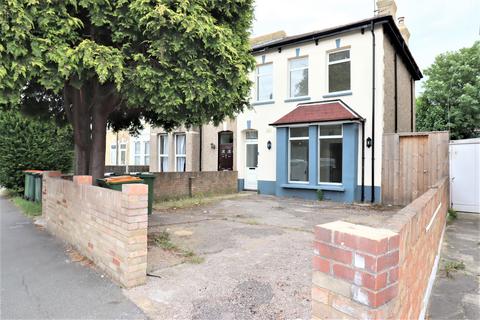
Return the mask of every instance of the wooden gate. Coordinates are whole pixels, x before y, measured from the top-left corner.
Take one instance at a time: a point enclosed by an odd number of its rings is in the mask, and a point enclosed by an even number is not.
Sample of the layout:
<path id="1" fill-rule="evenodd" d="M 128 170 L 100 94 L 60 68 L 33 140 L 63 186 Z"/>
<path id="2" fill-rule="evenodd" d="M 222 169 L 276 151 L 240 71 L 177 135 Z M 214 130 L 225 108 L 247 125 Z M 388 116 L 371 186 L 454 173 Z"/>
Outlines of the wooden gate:
<path id="1" fill-rule="evenodd" d="M 424 133 L 413 133 L 385 134 L 383 138 L 382 181 L 382 203 L 396 205 L 406 205 L 421 195 L 444 176 L 448 176 L 449 164 L 448 149 L 449 137 L 448 132 L 426 132 Z"/>

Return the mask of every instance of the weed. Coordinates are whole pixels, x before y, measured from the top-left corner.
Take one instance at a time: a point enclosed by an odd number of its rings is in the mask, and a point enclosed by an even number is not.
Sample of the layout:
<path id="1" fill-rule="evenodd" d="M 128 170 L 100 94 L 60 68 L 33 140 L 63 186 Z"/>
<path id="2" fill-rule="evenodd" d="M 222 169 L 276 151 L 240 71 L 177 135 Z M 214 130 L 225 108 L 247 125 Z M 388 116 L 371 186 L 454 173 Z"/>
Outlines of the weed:
<path id="1" fill-rule="evenodd" d="M 253 219 L 248 219 L 250 220 L 245 220 L 244 223 L 251 225 L 259 225 L 259 222 Z"/>
<path id="2" fill-rule="evenodd" d="M 243 194 L 235 193 L 234 194 L 218 195 L 207 194 L 190 197 L 185 197 L 155 201 L 153 206 L 155 210 L 161 210 L 176 209 L 189 208 L 208 204 L 214 202 L 233 198 L 243 196 Z"/>
<path id="3" fill-rule="evenodd" d="M 465 269 L 465 265 L 463 261 L 448 261 L 445 263 L 444 270 L 447 277 L 452 277 L 452 273 L 457 272 L 455 271 L 463 270 Z"/>
<path id="4" fill-rule="evenodd" d="M 323 192 L 323 191 L 319 189 L 316 193 L 317 193 L 317 197 L 318 201 L 322 201 L 324 197 Z"/>
<path id="5" fill-rule="evenodd" d="M 447 218 L 448 222 L 452 222 L 453 221 L 456 219 L 457 219 L 457 213 L 454 209 L 450 208 L 448 209 Z"/>
<path id="6" fill-rule="evenodd" d="M 170 234 L 166 231 L 162 231 L 154 236 L 153 240 L 155 244 L 165 250 L 170 251 L 184 258 L 184 262 L 195 264 L 199 264 L 203 262 L 204 258 L 197 255 L 191 250 L 187 249 L 183 249 L 179 247 L 172 242 L 170 238 Z"/>
<path id="7" fill-rule="evenodd" d="M 26 200 L 19 196 L 17 196 L 12 198 L 13 203 L 22 210 L 24 214 L 30 217 L 40 216 L 42 213 L 42 206 L 40 202 L 35 202 Z"/>

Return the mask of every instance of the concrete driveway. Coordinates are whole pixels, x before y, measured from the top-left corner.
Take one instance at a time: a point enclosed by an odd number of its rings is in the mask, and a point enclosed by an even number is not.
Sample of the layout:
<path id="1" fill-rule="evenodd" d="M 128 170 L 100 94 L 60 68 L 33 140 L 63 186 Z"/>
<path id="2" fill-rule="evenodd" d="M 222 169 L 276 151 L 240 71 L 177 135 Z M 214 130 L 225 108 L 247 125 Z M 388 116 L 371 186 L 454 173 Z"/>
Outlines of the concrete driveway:
<path id="1" fill-rule="evenodd" d="M 395 212 L 396 208 L 383 208 L 364 205 L 345 205 L 336 203 L 299 200 L 257 195 L 252 194 L 192 208 L 154 212 L 149 221 L 149 237 L 168 232 L 171 242 L 177 250 L 164 250 L 151 243 L 149 250 L 149 277 L 146 285 L 126 291 L 127 295 L 153 318 L 177 319 L 310 319 L 310 294 L 313 229 L 315 225 L 340 219 L 371 225 L 378 225 Z M 190 262 L 178 250 L 188 252 L 200 258 Z"/>

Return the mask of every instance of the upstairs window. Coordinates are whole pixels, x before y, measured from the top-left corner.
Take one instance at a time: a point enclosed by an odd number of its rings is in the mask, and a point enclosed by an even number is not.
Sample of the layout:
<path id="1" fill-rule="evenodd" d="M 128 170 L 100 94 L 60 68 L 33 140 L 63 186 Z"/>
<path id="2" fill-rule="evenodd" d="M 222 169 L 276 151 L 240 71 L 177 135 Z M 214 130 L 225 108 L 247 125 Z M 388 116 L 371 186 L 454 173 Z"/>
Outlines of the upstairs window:
<path id="1" fill-rule="evenodd" d="M 351 71 L 350 50 L 344 50 L 331 53 L 328 56 L 328 84 L 330 93 L 343 91 L 347 91 L 351 89 Z"/>
<path id="2" fill-rule="evenodd" d="M 342 124 L 337 125 L 323 125 L 319 126 L 319 183 L 342 183 L 342 159 L 343 139 Z"/>
<path id="3" fill-rule="evenodd" d="M 126 164 L 127 144 L 125 143 L 121 143 L 120 146 L 120 165 L 124 165 Z"/>
<path id="4" fill-rule="evenodd" d="M 257 86 L 256 99 L 258 101 L 264 101 L 273 100 L 273 64 L 269 63 L 271 64 L 266 64 L 257 66 L 256 71 L 256 88 Z"/>
<path id="5" fill-rule="evenodd" d="M 292 59 L 289 62 L 289 95 L 291 98 L 308 96 L 308 57 Z"/>
<path id="6" fill-rule="evenodd" d="M 111 146 L 110 153 L 110 164 L 113 165 L 117 165 L 117 148 L 116 144 L 112 144 Z"/>
<path id="7" fill-rule="evenodd" d="M 289 182 L 304 183 L 308 182 L 308 177 L 309 173 L 308 169 L 309 165 L 308 163 L 309 153 L 309 127 L 293 127 L 289 129 Z"/>

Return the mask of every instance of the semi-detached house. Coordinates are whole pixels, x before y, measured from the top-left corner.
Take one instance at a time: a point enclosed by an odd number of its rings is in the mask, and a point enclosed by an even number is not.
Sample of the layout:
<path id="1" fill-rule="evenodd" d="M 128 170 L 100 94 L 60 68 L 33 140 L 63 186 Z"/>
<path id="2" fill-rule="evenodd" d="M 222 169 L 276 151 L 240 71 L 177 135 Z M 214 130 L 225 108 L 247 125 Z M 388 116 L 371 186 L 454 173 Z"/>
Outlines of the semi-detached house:
<path id="1" fill-rule="evenodd" d="M 236 136 L 237 168 L 239 175 L 239 189 L 256 190 L 262 194 L 317 199 L 319 189 L 324 198 L 342 202 L 365 201 L 380 202 L 382 162 L 382 135 L 386 133 L 415 131 L 415 81 L 421 79 L 422 75 L 408 47 L 408 31 L 403 23 L 403 18 L 395 19 L 395 1 L 378 1 L 380 14 L 372 18 L 325 30 L 267 41 L 253 46 L 252 50 L 257 66 L 251 77 L 254 86 L 252 90 L 251 109 L 239 115 L 236 120 Z"/>

